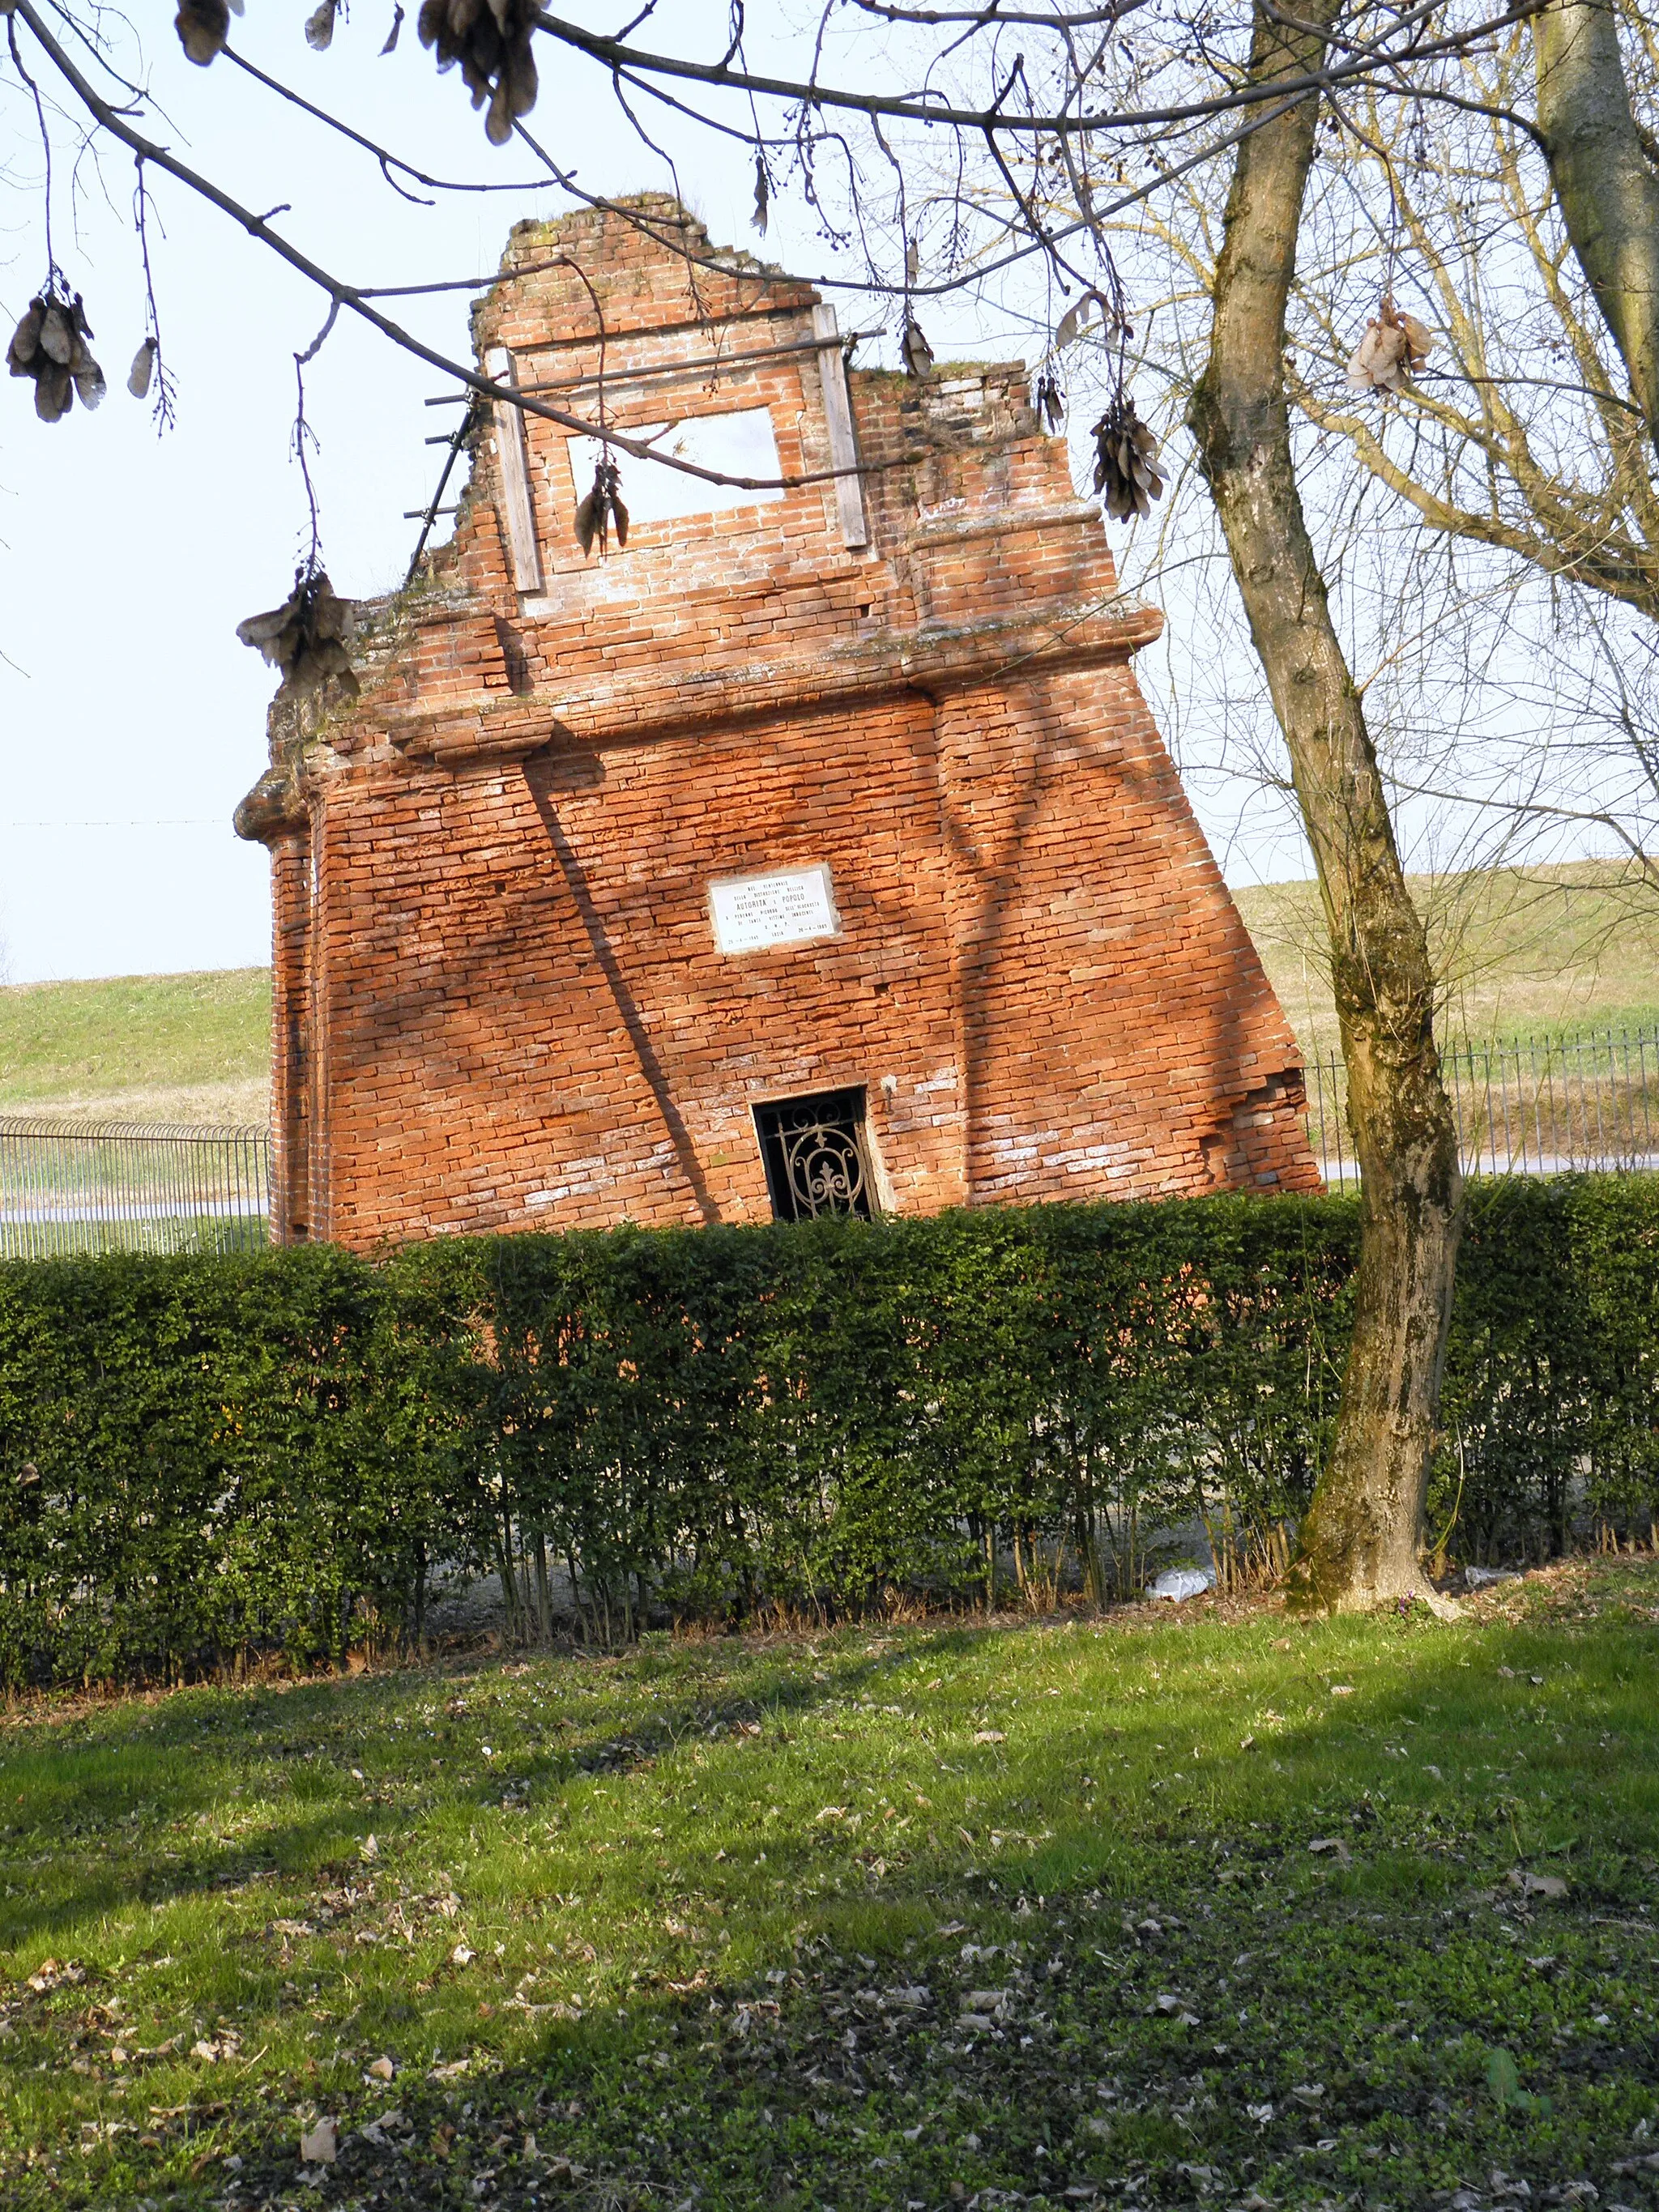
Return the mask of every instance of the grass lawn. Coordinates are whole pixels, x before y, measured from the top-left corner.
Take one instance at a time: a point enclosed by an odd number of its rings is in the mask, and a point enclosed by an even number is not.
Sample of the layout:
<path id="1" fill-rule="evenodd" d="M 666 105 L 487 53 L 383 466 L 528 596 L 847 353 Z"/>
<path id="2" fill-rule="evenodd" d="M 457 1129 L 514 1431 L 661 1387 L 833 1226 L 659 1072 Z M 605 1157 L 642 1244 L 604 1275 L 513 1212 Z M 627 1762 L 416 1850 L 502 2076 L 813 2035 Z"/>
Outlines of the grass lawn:
<path id="1" fill-rule="evenodd" d="M 494 1661 L 21 1712 L 0 1734 L 2 2197 L 9 2207 L 107 2205 L 772 2208 L 1158 2206 L 1659 2205 L 1659 1562 L 1627 1560 L 1566 1568 L 1476 1601 L 1454 1625 L 1414 1616 L 1295 1626 L 1271 1606 L 854 1631 L 787 1640 L 648 1642 L 624 1656 Z M 334 2120 L 338 2159 L 301 2162 L 301 2134 Z M 1566 1884 L 1559 1898 L 1511 1886 L 1523 1874 Z"/>

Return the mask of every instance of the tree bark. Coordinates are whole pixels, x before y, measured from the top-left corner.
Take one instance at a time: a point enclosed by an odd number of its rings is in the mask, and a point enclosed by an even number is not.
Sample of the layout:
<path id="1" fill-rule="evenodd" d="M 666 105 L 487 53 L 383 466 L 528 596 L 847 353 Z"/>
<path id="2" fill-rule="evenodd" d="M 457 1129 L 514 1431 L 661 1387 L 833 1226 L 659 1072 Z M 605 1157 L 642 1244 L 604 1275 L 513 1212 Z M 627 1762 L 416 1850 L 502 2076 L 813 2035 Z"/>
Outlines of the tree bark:
<path id="1" fill-rule="evenodd" d="M 1349 1092 L 1348 1111 L 1362 1181 L 1361 1240 L 1353 1327 L 1332 1454 L 1304 1521 L 1290 1580 L 1291 1602 L 1302 1609 L 1362 1610 L 1415 1593 L 1433 1600 L 1420 1559 L 1423 1513 L 1451 1300 L 1462 1197 L 1455 1128 L 1433 1040 L 1433 979 L 1424 928 L 1407 888 L 1363 705 L 1336 634 L 1295 480 L 1284 364 L 1285 319 L 1319 107 L 1312 95 L 1262 124 L 1239 146 L 1215 280 L 1211 352 L 1188 415 L 1290 757 L 1295 789 L 1317 868 Z M 1337 0 L 1313 0 L 1290 22 L 1274 21 L 1258 0 L 1250 70 L 1258 83 L 1317 69 Z"/>
<path id="2" fill-rule="evenodd" d="M 1538 118 L 1554 191 L 1574 252 L 1624 361 L 1633 396 L 1645 415 L 1650 434 L 1659 446 L 1659 178 L 1637 127 L 1622 64 L 1613 0 L 1555 0 L 1534 23 Z"/>

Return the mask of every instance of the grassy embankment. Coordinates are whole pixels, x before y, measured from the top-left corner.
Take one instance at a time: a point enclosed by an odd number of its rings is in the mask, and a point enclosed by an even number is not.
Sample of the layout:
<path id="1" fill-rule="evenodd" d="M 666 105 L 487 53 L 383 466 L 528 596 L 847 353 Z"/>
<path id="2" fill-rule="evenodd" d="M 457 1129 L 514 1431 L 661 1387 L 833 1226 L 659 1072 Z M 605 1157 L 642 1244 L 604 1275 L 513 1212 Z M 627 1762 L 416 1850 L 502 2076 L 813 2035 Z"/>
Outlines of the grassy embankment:
<path id="1" fill-rule="evenodd" d="M 1439 879 L 1413 878 L 1413 888 L 1428 922 L 1438 972 L 1445 980 L 1440 1035 L 1492 1042 L 1535 1036 L 1593 1032 L 1659 1025 L 1659 896 L 1612 862 L 1588 862 L 1521 873 L 1510 869 Z M 1263 886 L 1236 892 L 1238 905 L 1304 1051 L 1329 1054 L 1339 1049 L 1336 1027 L 1323 966 L 1322 925 L 1316 884 L 1309 882 Z"/>
<path id="2" fill-rule="evenodd" d="M 1456 1624 L 1411 1616 L 1294 1626 L 1273 1608 L 855 1630 L 790 1640 L 667 1643 L 613 1658 L 550 1656 L 19 1712 L 0 1735 L 0 2195 L 9 2206 L 476 2206 L 945 2212 L 954 2204 L 1409 2208 L 1522 2202 L 1659 2204 L 1659 1565 L 1633 1559 L 1562 1569 L 1476 1601 Z M 338 2160 L 301 2166 L 300 2136 L 324 2119 L 337 2125 Z"/>
<path id="3" fill-rule="evenodd" d="M 147 1120 L 258 1121 L 266 1115 L 270 1010 L 269 970 L 248 969 L 0 988 L 0 1112 L 22 1110 Z M 1443 1033 L 1483 1039 L 1659 1024 L 1659 901 L 1642 888 L 1623 884 L 1613 864 L 1589 863 L 1519 876 L 1510 871 L 1416 885 L 1431 915 L 1437 950 L 1449 980 Z M 1237 902 L 1304 1050 L 1334 1051 L 1335 1028 L 1322 975 L 1318 901 L 1312 884 L 1295 883 L 1240 890 Z"/>
<path id="4" fill-rule="evenodd" d="M 127 1120 L 240 1123 L 264 1121 L 268 1111 L 271 978 L 264 968 L 6 988 L 0 990 L 0 1110 Z"/>

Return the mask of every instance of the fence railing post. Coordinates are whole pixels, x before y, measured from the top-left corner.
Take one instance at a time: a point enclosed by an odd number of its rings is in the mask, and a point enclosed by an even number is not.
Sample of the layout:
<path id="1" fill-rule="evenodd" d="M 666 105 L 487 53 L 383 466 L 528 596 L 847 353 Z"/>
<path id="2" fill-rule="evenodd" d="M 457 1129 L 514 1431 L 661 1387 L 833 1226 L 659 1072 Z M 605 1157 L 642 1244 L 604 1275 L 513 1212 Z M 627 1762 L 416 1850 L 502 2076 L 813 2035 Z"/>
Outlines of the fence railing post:
<path id="1" fill-rule="evenodd" d="M 255 1124 L 222 1127 L 85 1121 L 65 1118 L 0 1115 L 0 1257 L 42 1257 L 114 1249 L 175 1251 L 198 1249 L 205 1233 L 233 1243 L 259 1240 L 269 1215 L 269 1132 Z"/>
<path id="2" fill-rule="evenodd" d="M 1659 1170 L 1653 1090 L 1659 1085 L 1659 1028 L 1584 1036 L 1538 1036 L 1507 1041 L 1455 1040 L 1443 1048 L 1441 1066 L 1455 1117 L 1465 1172 L 1537 1176 L 1586 1169 L 1602 1170 Z M 1344 1141 L 1346 1072 L 1339 1054 L 1315 1053 L 1309 1062 L 1309 1134 L 1326 1182 L 1340 1187 L 1351 1178 Z"/>

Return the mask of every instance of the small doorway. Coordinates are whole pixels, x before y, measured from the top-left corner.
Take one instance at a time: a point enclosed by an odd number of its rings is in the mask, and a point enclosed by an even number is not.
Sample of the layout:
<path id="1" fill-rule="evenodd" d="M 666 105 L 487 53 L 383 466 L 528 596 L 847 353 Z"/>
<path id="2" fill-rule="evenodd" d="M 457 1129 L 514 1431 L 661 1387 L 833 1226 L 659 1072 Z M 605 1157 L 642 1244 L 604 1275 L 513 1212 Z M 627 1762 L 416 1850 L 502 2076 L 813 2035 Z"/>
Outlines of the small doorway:
<path id="1" fill-rule="evenodd" d="M 786 1221 L 830 1215 L 854 1215 L 868 1219 L 876 1209 L 872 1168 L 866 1130 L 865 1092 L 859 1087 L 757 1104 L 754 1114 L 775 1217 Z"/>

